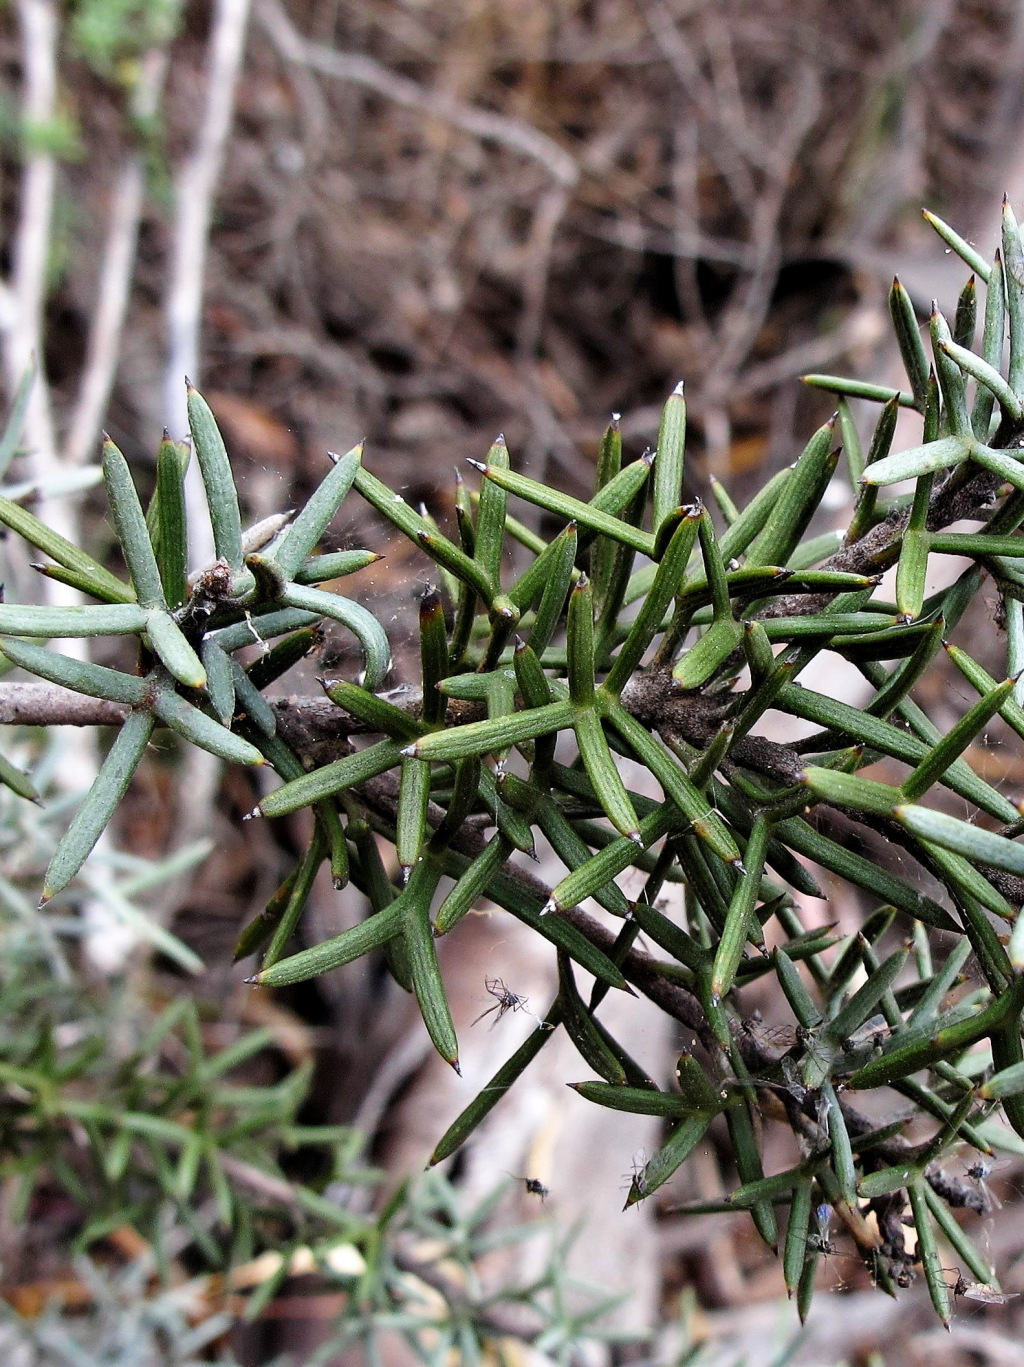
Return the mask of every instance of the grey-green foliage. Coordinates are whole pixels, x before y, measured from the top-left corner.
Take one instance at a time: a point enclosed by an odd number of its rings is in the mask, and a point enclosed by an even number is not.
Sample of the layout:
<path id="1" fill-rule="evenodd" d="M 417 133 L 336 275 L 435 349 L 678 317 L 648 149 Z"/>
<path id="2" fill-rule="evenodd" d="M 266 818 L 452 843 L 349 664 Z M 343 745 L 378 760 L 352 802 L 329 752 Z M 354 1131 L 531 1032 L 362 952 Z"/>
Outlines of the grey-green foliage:
<path id="1" fill-rule="evenodd" d="M 593 1075 L 576 1088 L 589 1102 L 666 1119 L 665 1142 L 633 1180 L 630 1205 L 666 1183 L 720 1116 L 732 1142 L 738 1187 L 715 1208 L 748 1211 L 765 1242 L 781 1249 L 787 1284 L 805 1315 L 824 1243 L 814 1223 L 823 1204 L 834 1209 L 879 1286 L 892 1292 L 923 1270 L 937 1313 L 948 1319 L 952 1292 L 942 1268 L 955 1264 L 986 1285 L 995 1275 L 950 1211 L 985 1204 L 972 1183 L 947 1180 L 940 1163 L 960 1145 L 1020 1151 L 1024 1127 L 1024 866 L 1019 808 L 970 765 L 970 747 L 997 715 L 1024 739 L 1019 673 L 1024 666 L 1024 266 L 1019 229 L 1007 205 L 1000 253 L 989 267 L 943 223 L 935 226 L 988 287 L 979 342 L 975 279 L 964 288 L 951 324 L 933 312 L 927 349 L 907 294 L 895 281 L 889 303 L 909 382 L 905 391 L 818 375 L 807 381 L 841 396 L 839 412 L 742 508 L 716 483 L 719 518 L 685 492 L 686 404 L 681 384 L 667 400 L 657 452 L 625 464 L 617 426 L 605 433 L 593 497 L 585 502 L 514 471 L 503 440 L 490 449 L 477 499 L 457 489 L 458 528 L 453 539 L 362 465 L 358 447 L 336 463 L 305 509 L 259 553 L 247 552 L 229 461 L 210 409 L 190 390 L 192 434 L 212 512 L 218 563 L 184 582 L 185 536 L 174 462 L 165 454 L 156 507 L 144 516 L 126 462 L 108 447 L 103 472 L 131 583 L 123 582 L 17 510 L 0 503 L 0 517 L 52 557 L 53 572 L 100 601 L 77 609 L 0 608 L 7 657 L 45 678 L 128 706 L 131 717 L 52 864 L 43 895 L 67 885 L 114 808 L 154 726 L 166 725 L 225 758 L 271 763 L 284 781 L 253 813 L 277 817 L 311 805 L 318 817 L 309 850 L 238 944 L 240 957 L 268 947 L 254 980 L 271 987 L 302 981 L 381 948 L 397 981 L 414 993 L 436 1049 L 457 1069 L 459 1047 L 434 944 L 484 895 L 557 950 L 560 989 L 540 1025 L 438 1142 L 434 1162 L 453 1154 L 560 1027 Z M 429 592 L 421 608 L 423 703 L 400 707 L 379 693 L 389 648 L 377 621 L 351 600 L 314 588 L 317 543 L 350 488 L 432 560 L 448 602 Z M 380 739 L 307 769 L 279 737 L 261 693 L 309 642 L 301 633 L 324 615 L 355 631 L 367 654 L 365 679 L 326 684 L 341 723 Z M 1005 603 L 1007 665 L 995 679 L 966 648 L 949 643 L 949 657 L 979 699 L 945 735 L 916 699 L 948 636 L 977 604 L 986 577 Z M 633 983 L 697 1037 L 671 1084 L 648 1076 L 598 1018 L 605 995 Z M 322 863 L 367 895 L 366 919 L 329 941 L 289 953 L 313 875 Z M 135 633 L 140 672 L 120 673 L 43 651 L 25 636 Z M 796 897 L 822 898 L 825 874 L 861 891 L 867 919 L 853 939 L 804 925 Z M 790 1047 L 771 1047 L 745 1019 L 744 987 L 769 975 L 793 1018 Z M 823 654 L 859 670 L 873 694 L 862 710 L 802 684 L 800 674 Z M 788 1171 L 764 1176 L 759 1125 L 766 1110 L 787 1115 L 805 1156 Z M 842 449 L 857 499 L 845 536 L 813 527 Z M 512 852 L 531 852 L 541 833 L 566 869 L 551 888 L 519 869 Z M 812 723 L 814 735 L 788 746 L 757 734 L 769 710 Z M 901 1095 L 899 1120 L 869 1121 L 855 1094 L 886 1087 Z M 927 593 L 931 558 L 953 554 L 973 562 L 949 588 Z M 920 415 L 921 439 L 907 451 L 892 451 L 898 407 Z M 870 444 L 862 450 L 849 399 L 882 405 Z M 231 658 L 254 638 L 284 638 L 267 659 L 244 668 Z M 660 799 L 626 786 L 622 755 L 654 777 Z M 525 504 L 548 511 L 549 541 L 514 517 Z M 591 896 L 620 920 L 613 934 L 580 907 Z M 374 836 L 394 840 L 400 874 L 388 873 Z M 558 737 L 573 737 L 578 759 L 565 765 Z M 901 1217 L 917 1226 L 913 1252 L 903 1242 Z M 907 1105 L 932 1131 L 907 1130 Z M 971 533 L 944 529 L 966 518 L 983 525 Z M 879 585 L 895 566 L 895 600 Z M 884 758 L 884 778 L 861 773 Z M 634 948 L 642 931 L 655 957 Z"/>
<path id="2" fill-rule="evenodd" d="M 332 1339 L 333 1351 L 356 1339 L 372 1354 L 396 1330 L 425 1361 L 445 1362 L 439 1343 L 456 1341 L 466 1362 L 481 1361 L 506 1330 L 506 1310 L 551 1348 L 552 1361 L 569 1360 L 583 1341 L 601 1336 L 594 1321 L 608 1301 L 575 1285 L 569 1304 L 563 1244 L 545 1218 L 496 1233 L 495 1218 L 515 1185 L 506 1179 L 474 1210 L 462 1211 L 453 1188 L 440 1173 L 426 1174 L 393 1197 L 378 1216 L 365 1213 L 363 1196 L 382 1176 L 360 1162 L 363 1137 L 347 1127 L 306 1125 L 296 1115 L 308 1101 L 309 1065 L 281 1073 L 272 1031 L 245 1031 L 223 1047 L 210 1047 L 212 1019 L 187 995 L 157 1007 L 130 982 L 87 985 L 74 968 L 72 919 L 37 913 L 21 892 L 48 841 L 42 811 L 0 793 L 0 828 L 4 873 L 0 878 L 0 1174 L 13 1227 L 29 1246 L 62 1259 L 61 1285 L 34 1277 L 32 1258 L 7 1257 L 3 1275 L 12 1304 L 0 1300 L 0 1347 L 25 1367 L 174 1364 L 235 1360 L 222 1339 L 239 1316 L 254 1320 L 283 1288 L 296 1256 L 347 1298 Z M 542 1240 L 537 1273 L 526 1286 L 512 1274 L 496 1280 L 486 1266 L 498 1242 L 513 1245 Z M 121 893 L 170 871 L 135 860 Z M 46 755 L 32 773 L 46 794 Z M 422 1294 L 437 1279 L 458 1292 Z"/>

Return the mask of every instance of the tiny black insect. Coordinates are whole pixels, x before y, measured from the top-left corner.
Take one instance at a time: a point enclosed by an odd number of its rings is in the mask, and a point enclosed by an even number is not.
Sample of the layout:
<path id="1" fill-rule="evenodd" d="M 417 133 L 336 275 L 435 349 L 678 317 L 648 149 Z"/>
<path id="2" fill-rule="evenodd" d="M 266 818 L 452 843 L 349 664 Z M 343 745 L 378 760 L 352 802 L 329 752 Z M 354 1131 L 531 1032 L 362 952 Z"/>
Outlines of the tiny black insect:
<path id="1" fill-rule="evenodd" d="M 518 1181 L 522 1181 L 528 1194 L 537 1196 L 543 1201 L 550 1193 L 549 1188 L 537 1178 L 516 1175 L 510 1173 L 509 1175 Z"/>

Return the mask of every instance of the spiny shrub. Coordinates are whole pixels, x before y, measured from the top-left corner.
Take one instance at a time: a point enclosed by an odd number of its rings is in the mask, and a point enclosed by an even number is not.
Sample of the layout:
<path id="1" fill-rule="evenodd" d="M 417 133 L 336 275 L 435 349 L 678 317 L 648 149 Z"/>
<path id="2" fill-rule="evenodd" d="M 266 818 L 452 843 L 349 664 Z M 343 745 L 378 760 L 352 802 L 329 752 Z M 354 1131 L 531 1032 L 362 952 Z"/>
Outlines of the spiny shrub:
<path id="1" fill-rule="evenodd" d="M 593 497 L 584 502 L 514 471 L 500 438 L 481 464 L 478 497 L 459 484 L 451 538 L 364 467 L 360 447 L 337 459 L 302 511 L 244 534 L 229 460 L 209 406 L 189 388 L 192 446 L 209 497 L 218 561 L 190 578 L 182 483 L 190 448 L 167 439 L 158 451 L 156 493 L 145 511 L 123 454 L 106 441 L 102 472 L 130 580 L 122 580 L 11 501 L 0 502 L 2 520 L 50 557 L 45 571 L 99 600 L 85 607 L 0 606 L 6 659 L 46 680 L 122 707 L 123 726 L 45 875 L 44 900 L 68 886 L 120 800 L 156 726 L 165 726 L 226 760 L 272 766 L 283 781 L 253 813 L 277 817 L 310 805 L 317 819 L 308 851 L 239 941 L 238 957 L 263 952 L 255 983 L 295 984 L 379 949 L 396 980 L 415 995 L 435 1049 L 457 1070 L 459 1049 L 435 947 L 484 896 L 553 944 L 560 986 L 542 1021 L 436 1144 L 435 1163 L 453 1154 L 560 1028 L 597 1079 L 573 1084 L 593 1104 L 665 1119 L 666 1140 L 632 1180 L 630 1205 L 657 1192 L 717 1122 L 729 1132 L 739 1186 L 712 1209 L 747 1210 L 763 1240 L 781 1249 L 786 1283 L 805 1315 L 822 1252 L 821 1206 L 832 1207 L 878 1286 L 893 1293 L 921 1271 L 943 1320 L 955 1292 L 999 1298 L 993 1270 L 955 1219 L 956 1208 L 985 1206 L 978 1185 L 941 1167 L 958 1145 L 1023 1152 L 1024 828 L 1018 808 L 971 767 L 968 749 L 997 714 L 1023 738 L 1024 570 L 1024 247 L 1009 205 L 1004 206 L 1001 249 L 990 264 L 938 219 L 933 226 L 973 270 L 950 325 L 933 311 L 930 361 L 907 292 L 895 281 L 888 302 L 908 381 L 905 391 L 814 375 L 807 382 L 840 395 L 838 414 L 740 510 L 714 482 L 718 515 L 683 491 L 686 409 L 682 385 L 666 401 L 656 451 L 626 464 L 614 423 L 602 441 Z M 390 646 L 378 620 L 342 594 L 315 586 L 368 564 L 370 551 L 316 554 L 319 541 L 351 489 L 424 552 L 440 579 L 420 603 L 422 690 L 397 701 L 382 694 Z M 961 646 L 945 650 L 977 700 L 944 735 L 914 696 L 987 578 L 1002 598 L 1009 677 L 999 682 Z M 649 1077 L 599 1019 L 607 995 L 633 986 L 694 1035 L 698 1047 L 680 1057 L 673 1086 Z M 328 681 L 324 700 L 267 698 L 272 682 L 308 650 L 325 616 L 356 633 L 366 657 L 361 681 Z M 349 880 L 366 896 L 365 920 L 328 941 L 290 953 L 310 883 L 325 860 L 339 886 Z M 795 896 L 821 898 L 820 871 L 859 890 L 868 905 L 861 932 L 845 939 L 803 923 Z M 67 657 L 25 639 L 114 634 L 137 636 L 139 668 L 132 674 Z M 800 684 L 800 674 L 822 654 L 860 671 L 872 693 L 862 710 Z M 780 1049 L 744 1010 L 744 989 L 767 977 L 792 1016 L 791 1047 Z M 807 536 L 841 456 L 857 494 L 846 532 Z M 802 1156 L 788 1171 L 763 1173 L 761 1119 L 790 1125 Z M 566 870 L 552 887 L 514 861 L 541 834 Z M 769 711 L 812 724 L 813 735 L 786 745 L 757 730 Z M 954 554 L 972 562 L 950 587 L 926 593 L 930 559 Z M 323 734 L 378 738 L 307 767 Z M 866 452 L 850 415 L 853 397 L 881 405 Z M 662 797 L 629 791 L 619 769 L 624 755 L 651 775 Z M 920 415 L 920 444 L 891 451 L 899 409 Z M 508 503 L 545 510 L 548 540 L 513 518 Z M 629 869 L 643 875 L 640 895 L 629 900 L 615 879 Z M 615 932 L 580 908 L 591 897 L 619 922 Z M 861 1107 L 860 1093 L 895 1093 L 888 1107 Z M 380 857 L 377 836 L 394 842 L 394 877 Z M 257 639 L 268 647 L 248 666 L 236 654 Z M 979 343 L 975 280 L 987 286 Z M 966 519 L 983 525 L 969 532 L 943 530 Z M 879 582 L 895 566 L 894 599 Z"/>

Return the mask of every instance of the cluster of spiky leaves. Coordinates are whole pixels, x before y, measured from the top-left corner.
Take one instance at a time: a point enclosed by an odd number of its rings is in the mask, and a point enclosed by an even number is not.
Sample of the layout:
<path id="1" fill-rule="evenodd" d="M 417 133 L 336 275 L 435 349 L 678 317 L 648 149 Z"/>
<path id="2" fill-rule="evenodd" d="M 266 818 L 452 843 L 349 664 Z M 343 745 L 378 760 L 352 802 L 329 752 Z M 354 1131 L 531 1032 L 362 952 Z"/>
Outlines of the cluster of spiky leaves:
<path id="1" fill-rule="evenodd" d="M 560 988 L 544 1020 L 438 1142 L 436 1162 L 459 1147 L 560 1027 L 599 1079 L 575 1085 L 590 1102 L 668 1121 L 668 1138 L 632 1181 L 630 1204 L 657 1191 L 723 1116 L 741 1183 L 720 1208 L 748 1210 L 767 1243 L 779 1244 L 778 1207 L 789 1207 L 784 1275 L 804 1314 L 825 1240 L 815 1233 L 820 1205 L 834 1207 L 879 1285 L 891 1291 L 922 1269 L 939 1315 L 950 1313 L 939 1238 L 983 1285 L 994 1275 L 950 1212 L 980 1198 L 938 1165 L 958 1145 L 1018 1147 L 1024 1132 L 1024 917 L 1020 810 L 969 766 L 964 752 L 997 714 L 1024 738 L 1019 676 L 1024 660 L 1024 255 L 1018 226 L 1006 205 L 1001 250 L 991 265 L 936 219 L 938 230 L 988 287 L 978 351 L 974 277 L 961 294 L 952 328 L 933 311 L 930 363 L 907 292 L 895 281 L 889 303 L 910 386 L 905 393 L 818 375 L 808 382 L 841 395 L 839 413 L 740 511 L 716 482 L 717 519 L 698 501 L 684 502 L 685 404 L 682 385 L 667 399 L 656 450 L 626 465 L 616 424 L 603 437 L 594 496 L 585 503 L 513 471 L 500 438 L 488 453 L 478 498 L 458 484 L 456 540 L 362 467 L 358 449 L 337 462 L 305 509 L 255 554 L 246 551 L 229 464 L 209 408 L 190 390 L 192 434 L 212 512 L 219 562 L 189 582 L 181 485 L 186 448 L 164 442 L 154 500 L 144 515 L 122 455 L 108 441 L 102 467 L 131 583 L 122 582 L 10 503 L 0 517 L 57 561 L 49 570 L 102 602 L 77 608 L 0 607 L 7 657 L 44 678 L 129 706 L 129 718 L 51 866 L 45 896 L 67 884 L 121 797 L 154 726 L 163 723 L 224 758 L 272 764 L 285 782 L 258 805 L 265 817 L 313 806 L 318 818 L 309 851 L 240 941 L 239 956 L 265 949 L 256 981 L 271 987 L 308 979 L 380 948 L 398 982 L 415 994 L 436 1050 L 457 1068 L 458 1047 L 435 946 L 484 897 L 554 944 Z M 444 585 L 421 602 L 422 694 L 415 707 L 379 695 L 389 653 L 377 621 L 346 598 L 307 585 L 367 563 L 368 551 L 315 556 L 316 545 L 350 486 L 431 559 Z M 356 632 L 367 654 L 363 683 L 328 682 L 327 696 L 357 729 L 382 739 L 307 770 L 280 737 L 262 690 L 309 645 L 309 625 L 324 614 Z M 946 648 L 979 700 L 943 735 L 913 698 L 915 687 L 989 575 L 1005 601 L 1009 678 L 998 683 L 961 647 Z M 682 1055 L 672 1088 L 653 1081 L 598 1019 L 602 1000 L 632 982 L 697 1035 L 699 1053 Z M 329 941 L 286 956 L 313 878 L 323 861 L 367 895 L 367 919 Z M 802 924 L 793 896 L 822 897 L 814 866 L 861 890 L 870 907 L 861 933 L 847 941 Z M 14 637 L 137 633 L 141 677 L 67 659 Z M 743 1022 L 743 987 L 771 974 L 794 1017 L 793 1042 L 783 1053 Z M 798 683 L 800 672 L 824 653 L 855 667 L 874 689 L 863 711 Z M 788 1117 L 805 1155 L 790 1171 L 764 1176 L 757 1125 L 764 1104 Z M 935 1126 L 926 1143 L 905 1137 L 906 1115 L 880 1126 L 849 1102 L 851 1092 L 891 1087 Z M 807 537 L 843 451 L 857 497 L 848 530 Z M 551 889 L 515 861 L 541 834 L 567 871 Z M 811 738 L 785 746 L 755 732 L 769 710 L 818 726 Z M 925 596 L 929 558 L 953 554 L 973 561 L 950 588 Z M 893 872 L 875 855 L 886 841 L 910 853 L 940 891 L 928 896 L 916 871 Z M 509 498 L 543 510 L 562 527 L 547 541 L 510 515 Z M 922 443 L 897 455 L 890 452 L 900 406 L 921 415 Z M 847 403 L 874 399 L 882 409 L 865 455 Z M 660 799 L 629 790 L 622 780 L 621 755 L 654 777 Z M 245 669 L 232 655 L 248 642 L 281 637 L 268 656 Z M 859 774 L 883 757 L 907 768 L 899 787 Z M 869 855 L 836 830 L 829 809 L 860 826 Z M 579 908 L 590 897 L 621 922 L 617 935 Z M 397 874 L 383 865 L 376 836 L 395 843 Z M 629 869 L 643 876 L 632 900 L 614 880 Z M 948 815 L 947 792 L 971 806 L 976 820 Z M 884 597 L 879 577 L 895 565 L 895 602 Z M 985 524 L 969 534 L 942 530 L 965 517 Z M 668 885 L 683 888 L 677 912 L 659 899 Z M 915 489 L 886 501 L 879 491 L 910 479 Z M 903 1220 L 916 1225 L 915 1248 L 904 1244 Z M 571 735 L 576 759 L 556 747 Z M 585 996 L 576 971 L 596 980 Z"/>

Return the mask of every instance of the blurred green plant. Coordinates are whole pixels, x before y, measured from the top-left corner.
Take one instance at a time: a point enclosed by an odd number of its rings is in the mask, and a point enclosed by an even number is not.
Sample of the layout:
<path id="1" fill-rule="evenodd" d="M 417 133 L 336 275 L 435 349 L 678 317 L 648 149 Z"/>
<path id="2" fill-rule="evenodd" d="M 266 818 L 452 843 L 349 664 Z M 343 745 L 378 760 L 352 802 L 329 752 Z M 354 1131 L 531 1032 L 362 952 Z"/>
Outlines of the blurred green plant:
<path id="1" fill-rule="evenodd" d="M 224 1338 L 239 1318 L 256 1320 L 293 1275 L 317 1274 L 343 1291 L 347 1301 L 331 1341 L 335 1350 L 357 1340 L 372 1356 L 384 1336 L 399 1333 L 426 1362 L 446 1361 L 441 1345 L 457 1343 L 467 1362 L 481 1362 L 502 1336 L 543 1340 L 554 1361 L 568 1361 L 583 1340 L 602 1337 L 594 1323 L 609 1302 L 566 1280 L 563 1245 L 548 1220 L 497 1230 L 495 1216 L 513 1185 L 505 1181 L 471 1212 L 463 1211 L 456 1192 L 440 1173 L 430 1173 L 394 1194 L 379 1216 L 365 1214 L 357 1193 L 375 1188 L 382 1174 L 360 1163 L 364 1137 L 347 1127 L 302 1124 L 297 1117 L 308 1098 L 311 1065 L 283 1070 L 269 1030 L 248 1031 L 223 1048 L 209 1048 L 211 1025 L 187 994 L 158 1010 L 133 980 L 87 985 L 76 971 L 71 951 L 78 926 L 73 919 L 35 910 L 20 889 L 38 871 L 37 853 L 52 843 L 42 809 L 2 792 L 0 814 L 4 874 L 0 875 L 0 1176 L 12 1228 L 22 1231 L 22 1254 L 0 1263 L 0 1343 L 23 1351 L 26 1364 L 203 1362 L 216 1343 L 218 1361 L 234 1361 Z M 539 1238 L 551 1244 L 540 1273 L 526 1286 L 480 1269 L 498 1247 Z M 118 887 L 121 900 L 181 870 L 180 855 L 172 868 L 135 859 Z M 33 1266 L 52 1269 L 58 1257 L 62 1279 L 34 1281 Z M 33 777 L 46 794 L 47 754 L 33 766 Z M 63 1234 L 47 1236 L 55 1221 Z"/>
<path id="2" fill-rule="evenodd" d="M 458 1044 L 435 947 L 484 896 L 554 945 L 560 989 L 541 1023 L 437 1143 L 435 1164 L 454 1154 L 560 1027 L 596 1078 L 573 1085 L 591 1103 L 666 1120 L 665 1143 L 635 1175 L 627 1205 L 657 1192 L 718 1121 L 730 1136 L 739 1184 L 724 1200 L 691 1209 L 747 1210 L 765 1243 L 781 1249 L 787 1287 L 805 1316 L 825 1246 L 821 1210 L 833 1211 L 879 1287 L 893 1293 L 922 1271 L 938 1315 L 950 1317 L 949 1262 L 994 1288 L 994 1271 L 955 1219 L 956 1209 L 985 1205 L 975 1183 L 951 1179 L 941 1162 L 958 1148 L 1024 1150 L 1024 858 L 1021 810 L 971 766 L 968 750 L 997 716 L 1024 738 L 1024 463 L 1024 246 L 1007 204 L 1000 250 L 989 264 L 938 219 L 931 222 L 973 271 L 950 326 L 936 309 L 929 322 L 930 359 L 907 291 L 894 281 L 889 306 L 908 381 L 905 391 L 820 375 L 806 381 L 840 396 L 838 413 L 741 510 L 717 481 L 710 487 L 720 516 L 685 496 L 686 402 L 681 384 L 666 401 L 656 452 L 626 464 L 614 422 L 603 439 L 593 497 L 586 502 L 513 471 L 501 438 L 481 464 L 478 496 L 458 485 L 453 539 L 363 466 L 361 447 L 337 459 L 301 513 L 244 535 L 231 465 L 209 406 L 189 388 L 191 435 L 211 510 L 218 561 L 189 576 L 182 479 L 190 450 L 168 438 L 158 452 L 156 493 L 145 511 L 124 456 L 107 440 L 102 472 L 129 579 L 124 581 L 10 501 L 0 500 L 0 519 L 50 557 L 44 571 L 98 600 L 76 608 L 0 605 L 3 651 L 11 664 L 123 710 L 120 734 L 45 873 L 44 901 L 66 889 L 114 812 L 158 724 L 227 760 L 271 766 L 284 781 L 251 814 L 271 818 L 312 806 L 317 819 L 310 845 L 264 911 L 241 934 L 237 957 L 263 954 L 253 981 L 272 988 L 307 980 L 381 948 L 397 981 L 415 994 L 434 1047 L 457 1070 Z M 316 554 L 319 541 L 351 489 L 432 561 L 439 583 L 420 603 L 422 690 L 384 696 L 390 646 L 377 619 L 349 598 L 312 586 L 369 564 L 368 550 Z M 698 1046 L 680 1057 L 674 1085 L 649 1077 L 598 1018 L 603 1000 L 633 985 L 694 1034 Z M 338 621 L 357 636 L 366 660 L 361 681 L 325 680 L 327 699 L 268 700 L 264 691 L 309 648 L 322 617 Z M 338 886 L 350 880 L 367 896 L 366 920 L 324 943 L 290 952 L 314 874 L 326 861 Z M 949 637 L 976 601 L 986 574 L 1002 596 L 1008 658 L 1002 681 Z M 913 695 L 944 647 L 978 701 L 944 734 Z M 821 870 L 864 894 L 867 919 L 852 938 L 803 924 L 797 897 L 822 898 Z M 131 673 L 57 655 L 34 639 L 134 635 L 139 666 Z M 792 1014 L 791 1039 L 780 1049 L 744 1012 L 744 988 L 769 975 Z M 822 655 L 859 671 L 873 693 L 863 709 L 801 684 L 799 675 Z M 766 1114 L 786 1117 L 803 1155 L 789 1171 L 764 1175 L 759 1125 Z M 843 451 L 856 499 L 846 530 L 812 528 Z M 551 888 L 515 862 L 542 835 L 567 871 Z M 819 728 L 789 746 L 757 733 L 769 711 Z M 562 527 L 546 540 L 511 515 L 509 498 L 546 511 Z M 972 562 L 950 587 L 927 592 L 931 560 L 955 554 Z M 921 442 L 892 452 L 898 409 L 919 414 Z M 849 403 L 858 397 L 881 407 L 865 451 Z M 850 1098 L 887 1088 L 902 1100 L 877 1120 Z M 617 933 L 580 908 L 591 897 L 620 921 Z M 398 874 L 387 873 L 375 837 L 393 841 Z M 627 786 L 631 772 L 651 776 L 659 799 Z M 979 343 L 976 281 L 987 287 Z M 254 641 L 266 647 L 253 663 L 237 658 Z"/>

